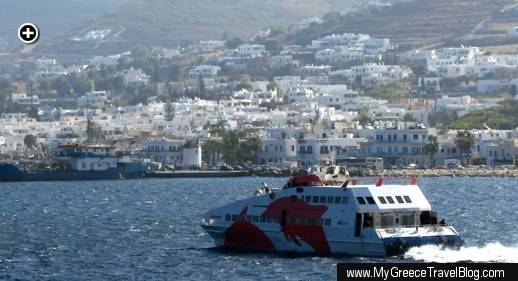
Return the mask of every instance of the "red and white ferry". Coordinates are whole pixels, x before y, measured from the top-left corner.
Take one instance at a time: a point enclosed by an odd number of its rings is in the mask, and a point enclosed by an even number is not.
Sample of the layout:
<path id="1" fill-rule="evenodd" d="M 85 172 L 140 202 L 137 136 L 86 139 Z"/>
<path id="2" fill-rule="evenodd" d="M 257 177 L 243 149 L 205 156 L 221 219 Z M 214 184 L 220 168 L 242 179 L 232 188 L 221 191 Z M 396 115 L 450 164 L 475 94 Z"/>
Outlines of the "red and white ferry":
<path id="1" fill-rule="evenodd" d="M 410 247 L 432 244 L 460 247 L 463 241 L 453 226 L 438 221 L 436 213 L 432 211 L 430 204 L 413 178 L 408 185 L 384 185 L 382 178 L 374 185 L 355 185 L 352 180 L 348 180 L 341 186 L 326 186 L 317 175 L 291 177 L 282 189 L 270 189 L 265 185 L 251 198 L 235 202 L 205 213 L 201 226 L 210 234 L 217 246 L 246 250 L 274 251 L 323 255 L 388 256 L 403 254 Z"/>

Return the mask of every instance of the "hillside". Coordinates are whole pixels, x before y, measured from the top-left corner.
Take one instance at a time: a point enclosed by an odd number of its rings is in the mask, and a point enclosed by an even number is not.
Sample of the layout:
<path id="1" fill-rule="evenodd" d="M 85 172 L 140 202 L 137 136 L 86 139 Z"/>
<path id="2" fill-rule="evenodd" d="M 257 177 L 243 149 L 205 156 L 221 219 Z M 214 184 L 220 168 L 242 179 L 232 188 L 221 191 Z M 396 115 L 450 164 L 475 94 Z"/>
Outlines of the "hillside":
<path id="1" fill-rule="evenodd" d="M 451 125 L 450 128 L 459 129 L 483 129 L 485 125 L 493 129 L 514 129 L 518 127 L 518 101 L 514 100 L 499 106 L 487 109 L 474 111 L 460 118 Z"/>
<path id="2" fill-rule="evenodd" d="M 382 10 L 345 17 L 338 16 L 330 17 L 322 24 L 314 25 L 307 29 L 291 34 L 285 35 L 286 40 L 299 43 L 308 43 L 313 38 L 333 33 L 356 32 L 367 33 L 377 37 L 389 38 L 395 42 L 409 47 L 416 46 L 421 47 L 438 44 L 460 44 L 469 40 L 458 40 L 471 33 L 494 15 L 499 13 L 503 8 L 516 1 L 510 0 L 436 0 L 432 1 L 426 0 L 414 0 L 395 4 Z"/>
<path id="3" fill-rule="evenodd" d="M 126 49 L 136 44 L 156 44 L 166 46 L 175 46 L 181 43 L 196 42 L 202 39 L 221 39 L 224 34 L 230 37 L 240 37 L 246 40 L 263 28 L 283 29 L 308 17 L 320 16 L 332 10 L 341 10 L 359 5 L 363 0 L 244 0 L 240 1 L 228 0 L 128 0 L 126 3 L 109 12 L 71 28 L 61 36 L 40 46 L 41 51 L 50 50 L 64 52 L 72 50 L 91 51 L 92 47 L 70 46 L 69 38 L 85 30 L 100 29 L 111 29 L 121 33 L 103 44 L 104 49 Z"/>

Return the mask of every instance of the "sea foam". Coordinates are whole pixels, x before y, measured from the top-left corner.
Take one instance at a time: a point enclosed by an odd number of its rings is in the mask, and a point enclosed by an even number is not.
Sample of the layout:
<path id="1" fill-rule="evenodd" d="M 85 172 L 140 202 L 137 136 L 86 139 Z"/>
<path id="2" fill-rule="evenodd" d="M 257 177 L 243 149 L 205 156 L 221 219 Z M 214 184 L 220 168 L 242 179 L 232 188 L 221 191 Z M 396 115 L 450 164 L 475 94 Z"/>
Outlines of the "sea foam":
<path id="1" fill-rule="evenodd" d="M 458 250 L 450 249 L 443 249 L 439 246 L 429 245 L 417 248 L 410 249 L 405 255 L 406 258 L 428 262 L 459 262 L 463 261 L 480 262 L 518 262 L 518 245 L 508 246 L 503 245 L 497 242 L 494 242 L 480 247 L 470 246 L 466 246 L 462 247 Z"/>

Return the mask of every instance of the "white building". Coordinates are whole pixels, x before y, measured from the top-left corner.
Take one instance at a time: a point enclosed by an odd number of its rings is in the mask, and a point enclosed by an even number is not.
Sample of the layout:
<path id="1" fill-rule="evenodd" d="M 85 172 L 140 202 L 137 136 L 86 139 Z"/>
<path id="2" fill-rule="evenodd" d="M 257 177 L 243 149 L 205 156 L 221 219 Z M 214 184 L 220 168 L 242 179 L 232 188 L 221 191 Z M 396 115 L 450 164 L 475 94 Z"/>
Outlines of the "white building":
<path id="1" fill-rule="evenodd" d="M 150 76 L 146 74 L 140 69 L 129 68 L 131 69 L 126 69 L 122 71 L 122 75 L 125 83 L 136 85 L 144 85 L 150 82 Z"/>
<path id="2" fill-rule="evenodd" d="M 198 65 L 200 66 L 195 66 L 190 69 L 188 73 L 188 74 L 190 78 L 197 78 L 201 76 L 205 78 L 211 78 L 217 76 L 221 69 L 219 66 L 207 65 Z"/>
<path id="3" fill-rule="evenodd" d="M 183 169 L 201 168 L 202 164 L 202 150 L 200 145 L 195 146 L 197 147 L 189 148 L 183 148 L 182 154 L 183 156 Z"/>
<path id="4" fill-rule="evenodd" d="M 11 96 L 11 100 L 14 104 L 23 105 L 39 105 L 40 103 L 38 96 L 36 95 L 29 96 L 25 93 L 13 93 Z"/>
<path id="5" fill-rule="evenodd" d="M 204 51 L 208 51 L 212 50 L 221 49 L 225 47 L 226 41 L 220 40 L 200 40 L 199 44 L 199 48 Z"/>
<path id="6" fill-rule="evenodd" d="M 362 65 L 358 66 L 351 67 L 351 76 L 352 74 L 351 80 L 359 82 L 363 85 L 384 84 L 399 81 L 405 78 L 408 78 L 411 73 L 411 70 L 398 65 L 387 65 L 370 63 Z"/>
<path id="7" fill-rule="evenodd" d="M 164 165 L 183 165 L 183 147 L 186 141 L 182 140 L 175 140 L 162 138 L 160 139 L 150 139 L 144 142 L 143 147 L 143 151 L 144 155 L 154 161 L 162 163 Z"/>
<path id="8" fill-rule="evenodd" d="M 266 50 L 264 45 L 256 44 L 244 44 L 238 46 L 237 55 L 240 57 L 251 57 L 249 58 L 257 57 L 261 57 L 266 55 Z"/>
<path id="9" fill-rule="evenodd" d="M 108 101 L 108 93 L 105 91 L 91 91 L 93 92 L 88 92 L 84 95 L 80 97 L 77 99 L 77 103 L 78 107 L 83 108 L 83 107 L 94 108 L 104 107 L 105 106 L 107 101 Z"/>

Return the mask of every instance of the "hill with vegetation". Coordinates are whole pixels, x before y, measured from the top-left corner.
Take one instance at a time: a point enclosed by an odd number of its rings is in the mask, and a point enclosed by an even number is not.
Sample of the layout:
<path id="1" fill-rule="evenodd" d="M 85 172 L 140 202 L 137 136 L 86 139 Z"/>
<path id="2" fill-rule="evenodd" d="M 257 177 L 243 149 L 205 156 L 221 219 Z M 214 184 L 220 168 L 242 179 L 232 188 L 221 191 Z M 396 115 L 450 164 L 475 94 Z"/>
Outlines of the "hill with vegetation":
<path id="1" fill-rule="evenodd" d="M 449 127 L 453 129 L 484 129 L 486 126 L 493 129 L 513 129 L 518 128 L 518 100 L 512 100 L 496 107 L 480 110 L 473 111 L 463 116 L 452 123 Z"/>
<path id="2" fill-rule="evenodd" d="M 363 0 L 245 0 L 241 1 L 227 0 L 126 0 L 125 3 L 112 10 L 84 23 L 71 28 L 61 36 L 54 39 L 51 45 L 42 46 L 40 50 L 52 49 L 66 52 L 70 49 L 70 45 L 62 45 L 71 37 L 85 30 L 102 29 L 111 29 L 120 32 L 117 37 L 102 45 L 129 49 L 136 44 L 149 45 L 176 46 L 182 43 L 192 43 L 201 40 L 239 37 L 243 39 L 248 39 L 262 29 L 281 30 L 295 24 L 309 17 L 321 16 L 331 11 L 338 11 L 360 5 Z"/>
<path id="3" fill-rule="evenodd" d="M 436 0 L 432 1 L 426 0 L 413 0 L 396 3 L 383 9 L 347 16 L 342 16 L 338 14 L 328 14 L 322 24 L 314 24 L 304 30 L 285 35 L 285 39 L 294 43 L 307 44 L 313 39 L 329 34 L 349 32 L 366 33 L 376 37 L 389 38 L 399 44 L 409 47 L 422 47 L 446 44 L 462 44 L 470 39 L 461 40 L 464 36 L 478 31 L 494 16 L 499 14 L 507 7 L 516 1 L 510 0 Z"/>

